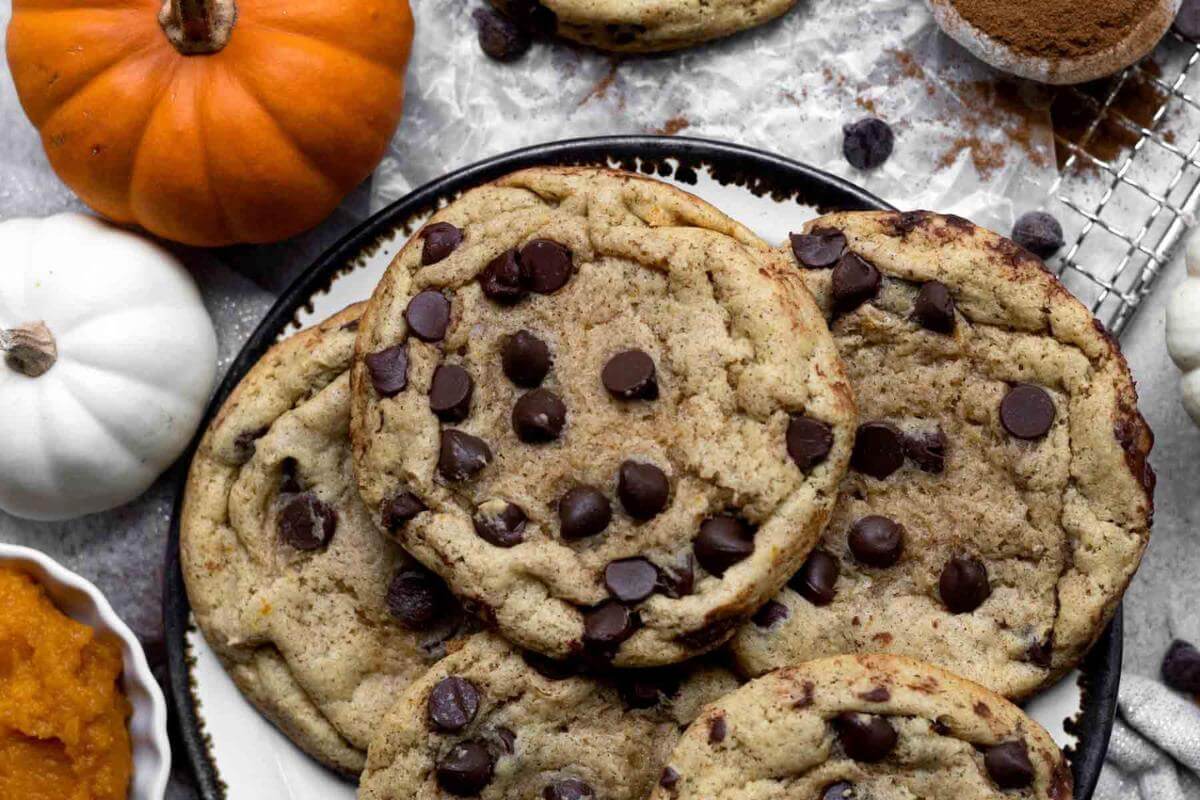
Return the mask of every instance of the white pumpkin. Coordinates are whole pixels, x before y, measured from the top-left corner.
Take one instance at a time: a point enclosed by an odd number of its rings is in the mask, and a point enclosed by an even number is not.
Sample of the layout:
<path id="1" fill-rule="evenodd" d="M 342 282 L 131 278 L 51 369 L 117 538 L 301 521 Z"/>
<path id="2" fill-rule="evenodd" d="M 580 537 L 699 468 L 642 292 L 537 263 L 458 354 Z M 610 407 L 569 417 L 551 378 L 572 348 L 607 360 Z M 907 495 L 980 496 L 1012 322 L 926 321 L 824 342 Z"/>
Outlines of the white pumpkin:
<path id="1" fill-rule="evenodd" d="M 43 219 L 16 219 L 0 223 L 0 353 L 0 509 L 21 517 L 43 520 L 66 519 L 115 507 L 140 495 L 180 455 L 195 431 L 212 388 L 216 369 L 216 337 L 193 279 L 172 255 L 146 239 L 82 214 L 63 214 Z"/>
<path id="2" fill-rule="evenodd" d="M 1184 373 L 1181 380 L 1181 393 L 1184 407 L 1195 422 L 1200 425 L 1200 233 L 1196 233 L 1189 242 L 1186 255 L 1186 265 L 1187 275 L 1183 283 L 1174 291 L 1167 308 L 1166 331 L 1168 350 L 1173 360 Z"/>

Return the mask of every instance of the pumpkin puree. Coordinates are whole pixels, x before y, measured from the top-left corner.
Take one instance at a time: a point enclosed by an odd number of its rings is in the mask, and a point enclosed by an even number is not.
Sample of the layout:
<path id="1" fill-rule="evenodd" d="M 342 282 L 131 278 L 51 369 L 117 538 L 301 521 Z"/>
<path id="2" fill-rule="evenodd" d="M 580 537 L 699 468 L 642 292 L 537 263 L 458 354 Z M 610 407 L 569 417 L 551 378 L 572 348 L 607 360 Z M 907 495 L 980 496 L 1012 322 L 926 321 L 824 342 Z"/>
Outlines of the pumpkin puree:
<path id="1" fill-rule="evenodd" d="M 68 618 L 53 605 L 42 587 L 26 574 L 9 567 L 0 567 L 0 800 L 126 800 L 132 769 L 131 747 L 127 725 L 131 707 L 118 686 L 123 661 L 117 641 L 99 637 L 93 629 Z"/>

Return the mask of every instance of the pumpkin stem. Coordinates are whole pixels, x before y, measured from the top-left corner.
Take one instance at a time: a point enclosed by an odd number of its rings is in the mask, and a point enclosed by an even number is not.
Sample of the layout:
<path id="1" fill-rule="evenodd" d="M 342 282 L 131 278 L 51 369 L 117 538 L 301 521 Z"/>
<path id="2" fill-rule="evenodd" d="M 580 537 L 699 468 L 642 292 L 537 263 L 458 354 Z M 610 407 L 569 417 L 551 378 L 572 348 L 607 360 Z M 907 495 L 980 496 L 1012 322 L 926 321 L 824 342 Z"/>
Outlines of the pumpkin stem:
<path id="1" fill-rule="evenodd" d="M 47 372 L 57 360 L 57 347 L 53 336 L 43 321 L 38 321 L 17 326 L 11 329 L 0 329 L 0 350 L 6 354 L 6 361 L 9 367 L 26 376 L 35 378 Z"/>
<path id="2" fill-rule="evenodd" d="M 231 35 L 237 15 L 236 0 L 164 0 L 159 16 L 159 22 L 167 37 L 180 53 L 193 55 L 216 53 L 226 46 Z"/>

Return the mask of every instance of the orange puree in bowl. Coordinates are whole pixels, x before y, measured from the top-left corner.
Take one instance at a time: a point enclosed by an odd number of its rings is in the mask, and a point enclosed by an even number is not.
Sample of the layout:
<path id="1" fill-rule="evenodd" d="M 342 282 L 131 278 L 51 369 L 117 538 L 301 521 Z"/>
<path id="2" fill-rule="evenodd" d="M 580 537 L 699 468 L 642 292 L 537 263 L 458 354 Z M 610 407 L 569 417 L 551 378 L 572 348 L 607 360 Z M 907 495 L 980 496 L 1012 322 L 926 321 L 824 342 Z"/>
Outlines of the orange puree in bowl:
<path id="1" fill-rule="evenodd" d="M 33 578 L 12 568 L 0 566 L 0 800 L 126 800 L 132 768 L 131 748 L 127 724 L 131 708 L 118 683 L 123 665 L 118 642 L 101 637 L 91 628 L 68 618 L 54 606 L 41 586 Z"/>

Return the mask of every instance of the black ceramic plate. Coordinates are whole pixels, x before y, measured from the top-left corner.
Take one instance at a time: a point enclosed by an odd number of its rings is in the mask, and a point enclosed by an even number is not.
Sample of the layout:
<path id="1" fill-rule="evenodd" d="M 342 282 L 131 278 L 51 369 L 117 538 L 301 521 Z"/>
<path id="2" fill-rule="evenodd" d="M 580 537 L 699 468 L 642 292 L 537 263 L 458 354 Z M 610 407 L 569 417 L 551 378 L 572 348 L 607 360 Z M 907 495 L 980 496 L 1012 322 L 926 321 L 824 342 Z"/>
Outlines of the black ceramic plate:
<path id="1" fill-rule="evenodd" d="M 464 191 L 518 169 L 551 164 L 601 165 L 643 172 L 677 184 L 720 207 L 770 241 L 778 241 L 812 215 L 831 210 L 887 209 L 891 206 L 848 183 L 784 157 L 736 145 L 679 137 L 604 137 L 535 146 L 465 167 L 418 189 L 358 226 L 311 266 L 278 300 L 232 365 L 211 405 L 205 424 L 247 371 L 278 338 L 367 296 L 391 257 L 429 213 Z M 324 770 L 294 748 L 240 697 L 193 626 L 179 565 L 179 505 L 182 500 L 182 477 L 167 551 L 164 608 L 172 700 L 184 753 L 175 755 L 190 764 L 204 800 L 353 798 L 354 786 Z M 1030 704 L 1028 710 L 1069 749 L 1079 799 L 1091 798 L 1113 724 L 1121 661 L 1121 618 L 1119 614 L 1077 674 Z"/>

